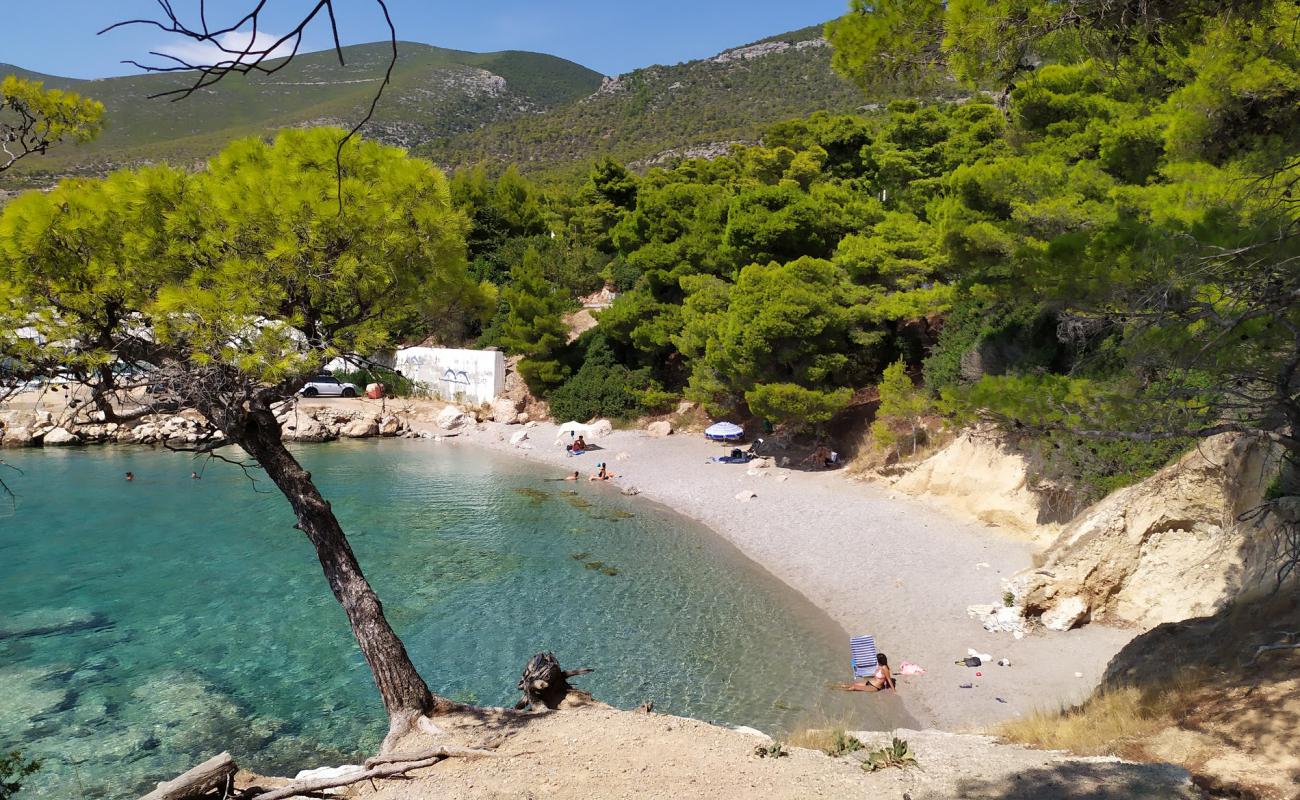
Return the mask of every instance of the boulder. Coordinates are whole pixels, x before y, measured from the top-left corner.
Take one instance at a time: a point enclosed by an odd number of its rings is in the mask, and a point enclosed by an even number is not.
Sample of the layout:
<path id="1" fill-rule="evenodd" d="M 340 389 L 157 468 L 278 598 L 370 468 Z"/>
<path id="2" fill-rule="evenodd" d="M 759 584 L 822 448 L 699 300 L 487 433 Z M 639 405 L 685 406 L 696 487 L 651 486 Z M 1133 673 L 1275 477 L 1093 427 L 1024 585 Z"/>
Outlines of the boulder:
<path id="1" fill-rule="evenodd" d="M 675 413 L 679 415 L 684 415 L 690 413 L 697 407 L 694 402 L 683 400 L 676 407 Z"/>
<path id="2" fill-rule="evenodd" d="M 510 444 L 516 446 L 529 439 L 529 433 L 525 430 L 520 430 L 511 435 L 509 440 Z"/>
<path id="3" fill-rule="evenodd" d="M 386 437 L 396 436 L 402 428 L 401 421 L 396 415 L 389 415 L 382 418 L 378 423 L 378 429 L 379 435 Z"/>
<path id="4" fill-rule="evenodd" d="M 494 400 L 491 406 L 491 419 L 499 423 L 506 424 L 517 424 L 519 416 L 515 401 L 507 397 L 502 397 Z"/>
<path id="5" fill-rule="evenodd" d="M 631 485 L 621 488 L 621 494 L 628 496 L 633 496 L 638 495 L 641 491 L 636 487 Z"/>
<path id="6" fill-rule="evenodd" d="M 44 446 L 62 446 L 79 444 L 81 440 L 79 435 L 71 432 L 63 428 L 55 427 L 48 431 L 42 439 Z"/>
<path id="7" fill-rule="evenodd" d="M 651 422 L 646 428 L 646 432 L 653 436 L 662 437 L 672 435 L 674 431 L 672 424 L 666 420 Z"/>
<path id="8" fill-rule="evenodd" d="M 6 426 L 3 430 L 3 437 L 0 441 L 0 445 L 7 447 L 25 447 L 34 445 L 34 435 L 30 427 L 23 426 Z"/>
<path id="9" fill-rule="evenodd" d="M 1050 630 L 1059 631 L 1068 631 L 1084 619 L 1088 612 L 1088 604 L 1079 596 L 1070 596 L 1058 601 L 1050 608 L 1041 615 L 1042 624 Z"/>
<path id="10" fill-rule="evenodd" d="M 313 418 L 300 414 L 296 419 L 290 418 L 283 427 L 284 439 L 288 441 L 305 442 L 323 442 L 333 438 L 333 433 L 323 424 Z"/>
<path id="11" fill-rule="evenodd" d="M 354 421 L 343 427 L 339 433 L 346 438 L 362 438 L 371 437 L 379 435 L 380 429 L 379 423 L 373 418 L 368 419 L 365 418 Z"/>
<path id="12" fill-rule="evenodd" d="M 435 423 L 441 428 L 445 430 L 457 430 L 473 423 L 473 419 L 467 414 L 460 409 L 454 406 L 448 406 L 441 411 L 435 419 Z"/>
<path id="13" fill-rule="evenodd" d="M 588 432 L 590 437 L 594 439 L 604 438 L 610 436 L 613 431 L 612 423 L 607 419 L 598 419 L 588 424 Z"/>

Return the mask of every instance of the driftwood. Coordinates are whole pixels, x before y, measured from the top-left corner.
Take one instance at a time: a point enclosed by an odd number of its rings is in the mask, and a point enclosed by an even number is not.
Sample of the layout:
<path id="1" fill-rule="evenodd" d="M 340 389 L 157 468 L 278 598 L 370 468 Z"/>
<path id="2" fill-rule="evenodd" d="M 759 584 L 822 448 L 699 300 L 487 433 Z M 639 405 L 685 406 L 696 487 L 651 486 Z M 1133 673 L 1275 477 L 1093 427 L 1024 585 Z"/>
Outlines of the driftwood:
<path id="1" fill-rule="evenodd" d="M 530 707 L 544 707 L 552 710 L 558 708 L 572 688 L 567 679 L 592 672 L 591 667 L 563 671 L 553 652 L 536 653 L 525 666 L 520 680 L 517 685 L 523 696 L 514 708 L 521 710 Z"/>
<path id="2" fill-rule="evenodd" d="M 1261 656 L 1268 652 L 1287 650 L 1300 649 L 1300 631 L 1296 632 L 1285 632 L 1280 635 L 1280 641 L 1275 643 L 1261 645 L 1257 646 L 1252 657 L 1246 664 L 1247 667 L 1253 666 L 1257 663 Z"/>
<path id="3" fill-rule="evenodd" d="M 475 758 L 497 756 L 493 751 L 451 745 L 441 745 L 426 751 L 414 754 L 397 754 L 376 756 L 367 760 L 365 769 L 339 776 L 302 781 L 291 784 L 257 795 L 253 800 L 279 800 L 349 785 L 364 781 L 398 776 L 414 770 L 433 766 L 449 757 Z"/>
<path id="4" fill-rule="evenodd" d="M 144 796 L 140 800 L 192 800 L 217 791 L 225 792 L 230 786 L 237 769 L 235 762 L 228 752 L 223 752 L 184 773 L 170 781 L 159 783 L 155 790 Z"/>

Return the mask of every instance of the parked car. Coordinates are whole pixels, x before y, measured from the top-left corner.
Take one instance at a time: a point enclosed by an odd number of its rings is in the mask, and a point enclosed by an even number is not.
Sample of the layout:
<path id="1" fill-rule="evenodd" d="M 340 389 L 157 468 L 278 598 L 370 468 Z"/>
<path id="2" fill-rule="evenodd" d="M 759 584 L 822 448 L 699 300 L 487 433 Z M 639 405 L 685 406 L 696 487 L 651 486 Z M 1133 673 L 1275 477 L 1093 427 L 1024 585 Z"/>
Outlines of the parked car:
<path id="1" fill-rule="evenodd" d="M 342 382 L 330 375 L 325 374 L 312 377 L 298 393 L 305 397 L 330 396 L 355 397 L 359 394 L 358 387 L 351 383 Z"/>

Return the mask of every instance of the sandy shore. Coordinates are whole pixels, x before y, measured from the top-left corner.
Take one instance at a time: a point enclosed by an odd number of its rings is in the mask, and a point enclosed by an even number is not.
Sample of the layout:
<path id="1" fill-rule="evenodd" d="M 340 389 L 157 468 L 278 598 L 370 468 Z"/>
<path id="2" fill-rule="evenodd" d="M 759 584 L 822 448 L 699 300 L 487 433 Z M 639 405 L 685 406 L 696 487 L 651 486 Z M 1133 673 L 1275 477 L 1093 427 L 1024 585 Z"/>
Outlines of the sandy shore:
<path id="1" fill-rule="evenodd" d="M 581 470 L 584 476 L 603 460 L 620 476 L 612 484 L 592 485 L 592 491 L 619 491 L 620 487 L 635 487 L 643 495 L 707 525 L 825 611 L 846 630 L 855 633 L 872 633 L 895 665 L 906 659 L 925 667 L 926 675 L 905 680 L 900 695 L 909 712 L 923 725 L 951 730 L 975 730 L 1023 713 L 1081 699 L 1097 685 L 1111 656 L 1132 638 L 1134 632 L 1093 625 L 1067 633 L 1032 634 L 1017 642 L 1008 634 L 988 633 L 965 613 L 968 605 L 995 602 L 1002 594 L 1001 579 L 1032 565 L 1033 546 L 998 529 L 957 521 L 913 500 L 893 497 L 887 489 L 848 479 L 842 473 L 765 470 L 766 476 L 748 476 L 746 466 L 709 462 L 726 449 L 692 434 L 656 438 L 639 431 L 617 431 L 597 444 L 604 448 L 573 459 L 554 443 L 556 427 L 546 423 L 529 428 L 525 447 L 511 446 L 508 438 L 524 428 L 487 423 L 441 443 L 446 446 L 481 445 L 560 468 Z M 990 666 L 977 670 L 954 664 L 969 648 L 1011 660 L 1011 667 Z M 757 494 L 749 501 L 735 499 L 745 489 Z M 810 680 L 833 679 L 838 676 L 810 676 Z"/>

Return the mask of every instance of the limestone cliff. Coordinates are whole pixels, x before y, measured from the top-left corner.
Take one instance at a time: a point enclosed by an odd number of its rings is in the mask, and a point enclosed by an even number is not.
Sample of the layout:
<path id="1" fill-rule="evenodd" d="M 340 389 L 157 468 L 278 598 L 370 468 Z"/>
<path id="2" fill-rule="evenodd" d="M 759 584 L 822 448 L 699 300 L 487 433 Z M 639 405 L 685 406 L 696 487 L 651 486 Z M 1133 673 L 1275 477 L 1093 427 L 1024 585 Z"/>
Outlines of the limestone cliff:
<path id="1" fill-rule="evenodd" d="M 1238 521 L 1240 514 L 1261 504 L 1280 467 L 1280 452 L 1263 442 L 1239 435 L 1224 435 L 1207 440 L 1173 464 L 1140 483 L 1112 493 L 1069 523 L 1046 552 L 1043 566 L 1027 576 L 1022 600 L 1029 614 L 1046 612 L 1071 597 L 1081 598 L 1091 619 L 1149 627 L 1218 611 L 1227 601 L 1272 585 L 1273 575 L 1268 554 L 1275 532 L 1268 522 Z"/>

